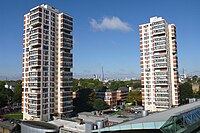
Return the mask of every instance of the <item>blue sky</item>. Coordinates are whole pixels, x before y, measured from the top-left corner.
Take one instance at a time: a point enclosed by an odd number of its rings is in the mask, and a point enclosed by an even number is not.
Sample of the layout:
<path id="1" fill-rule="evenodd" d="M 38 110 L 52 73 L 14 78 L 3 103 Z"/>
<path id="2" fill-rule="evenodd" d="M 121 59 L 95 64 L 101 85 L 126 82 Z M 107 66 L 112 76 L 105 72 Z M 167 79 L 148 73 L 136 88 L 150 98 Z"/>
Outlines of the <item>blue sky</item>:
<path id="1" fill-rule="evenodd" d="M 139 56 L 139 36 L 138 25 L 140 24 L 149 22 L 149 18 L 155 16 L 161 16 L 166 19 L 170 23 L 174 23 L 177 28 L 177 36 L 179 65 L 179 70 L 186 69 L 187 74 L 200 74 L 200 63 L 199 59 L 200 43 L 199 39 L 200 37 L 200 0 L 166 0 L 168 1 L 152 0 L 151 1 L 143 0 L 75 0 L 2 0 L 0 6 L 1 11 L 0 32 L 0 78 L 8 78 L 10 79 L 19 77 L 20 79 L 22 68 L 22 57 L 23 15 L 28 12 L 32 8 L 41 4 L 48 4 L 57 8 L 62 12 L 68 13 L 74 17 L 74 29 L 73 33 L 74 39 L 74 72 L 76 76 L 92 77 L 95 74 L 100 74 L 101 66 L 103 66 L 107 77 L 121 78 L 122 77 L 139 77 L 140 73 Z"/>

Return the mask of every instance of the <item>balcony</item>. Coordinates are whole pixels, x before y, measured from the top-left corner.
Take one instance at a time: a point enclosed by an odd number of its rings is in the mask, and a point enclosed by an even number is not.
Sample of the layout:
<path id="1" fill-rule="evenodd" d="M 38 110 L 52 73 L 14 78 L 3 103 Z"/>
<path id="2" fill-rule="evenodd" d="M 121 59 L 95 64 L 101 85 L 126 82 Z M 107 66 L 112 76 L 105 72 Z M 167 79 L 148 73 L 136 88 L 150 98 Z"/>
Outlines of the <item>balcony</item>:
<path id="1" fill-rule="evenodd" d="M 68 53 L 62 53 L 60 54 L 62 59 L 62 57 L 65 58 L 72 58 L 74 56 L 72 54 Z"/>
<path id="2" fill-rule="evenodd" d="M 168 81 L 166 80 L 161 80 L 159 81 L 155 81 L 155 84 L 158 85 L 168 85 Z"/>
<path id="3" fill-rule="evenodd" d="M 167 67 L 167 63 L 156 63 L 154 67 L 155 68 L 166 68 Z"/>
<path id="4" fill-rule="evenodd" d="M 40 100 L 29 99 L 28 101 L 29 105 L 36 105 L 40 104 Z"/>
<path id="5" fill-rule="evenodd" d="M 162 42 L 158 42 L 154 43 L 154 47 L 161 46 L 166 46 L 166 42 L 164 41 Z"/>
<path id="6" fill-rule="evenodd" d="M 40 56 L 36 55 L 34 56 L 29 56 L 29 61 L 37 61 L 41 60 L 41 56 L 39 55 Z"/>
<path id="7" fill-rule="evenodd" d="M 64 81 L 66 82 L 61 82 L 60 85 L 62 88 L 67 87 L 72 87 L 72 81 Z"/>
<path id="8" fill-rule="evenodd" d="M 160 35 L 165 36 L 164 35 L 165 35 L 165 27 L 157 29 L 155 29 L 153 30 L 153 34 L 154 36 L 159 34 Z M 162 34 L 163 34 L 163 35 L 162 35 Z"/>
<path id="9" fill-rule="evenodd" d="M 154 59 L 155 64 L 162 63 L 163 64 L 167 64 L 167 59 L 165 58 L 161 59 Z"/>
<path id="10" fill-rule="evenodd" d="M 30 61 L 29 64 L 29 66 L 33 66 L 32 67 L 36 66 L 40 66 L 41 65 L 41 61 Z"/>
<path id="11" fill-rule="evenodd" d="M 42 18 L 36 18 L 38 19 L 34 19 L 30 21 L 30 25 L 34 27 L 34 25 L 39 24 L 43 23 L 42 22 Z"/>
<path id="12" fill-rule="evenodd" d="M 36 82 L 34 83 L 28 83 L 28 86 L 33 88 L 37 88 L 41 86 L 40 83 Z"/>
<path id="13" fill-rule="evenodd" d="M 30 35 L 29 42 L 34 41 L 32 40 L 37 40 L 41 39 L 41 34 L 33 34 L 35 35 Z"/>
<path id="14" fill-rule="evenodd" d="M 31 15 L 39 12 L 42 12 L 42 8 L 41 7 L 37 7 L 39 8 L 31 9 L 30 13 Z"/>
<path id="15" fill-rule="evenodd" d="M 156 104 L 157 107 L 161 107 L 168 108 L 169 107 L 169 103 L 168 103 L 157 101 Z"/>
<path id="16" fill-rule="evenodd" d="M 154 51 L 162 51 L 167 50 L 167 47 L 165 46 L 156 46 L 155 48 L 154 46 Z"/>
<path id="17" fill-rule="evenodd" d="M 65 43 L 65 42 L 61 44 L 62 49 L 63 48 L 72 49 L 73 47 L 74 46 L 70 43 Z"/>
<path id="18" fill-rule="evenodd" d="M 61 29 L 64 29 L 70 31 L 70 32 L 73 31 L 73 27 L 71 25 L 65 24 L 61 24 Z"/>
<path id="19" fill-rule="evenodd" d="M 156 98 L 168 98 L 169 96 L 169 94 L 156 94 Z"/>
<path id="20" fill-rule="evenodd" d="M 159 94 L 168 94 L 168 88 L 156 88 L 156 92 L 154 93 Z"/>
<path id="21" fill-rule="evenodd" d="M 39 13 L 38 11 L 36 12 L 33 14 L 33 12 L 30 16 L 30 20 L 32 20 L 37 19 L 42 17 L 42 13 Z"/>
<path id="22" fill-rule="evenodd" d="M 37 99 L 37 97 L 38 99 L 37 94 L 29 94 L 29 99 Z"/>
<path id="23" fill-rule="evenodd" d="M 60 66 L 61 64 L 61 68 L 72 68 L 73 66 L 73 64 L 71 63 L 61 63 Z"/>

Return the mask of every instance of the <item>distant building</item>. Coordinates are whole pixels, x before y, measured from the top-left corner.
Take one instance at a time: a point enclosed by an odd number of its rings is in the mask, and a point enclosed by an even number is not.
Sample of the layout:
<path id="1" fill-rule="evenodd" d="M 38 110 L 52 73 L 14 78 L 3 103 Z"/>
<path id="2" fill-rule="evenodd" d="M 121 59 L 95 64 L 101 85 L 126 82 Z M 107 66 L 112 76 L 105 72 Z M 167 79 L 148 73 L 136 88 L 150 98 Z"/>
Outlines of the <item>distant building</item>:
<path id="1" fill-rule="evenodd" d="M 92 90 L 96 92 L 96 97 L 99 98 L 103 99 L 106 103 L 106 104 L 110 106 L 111 108 L 115 106 L 120 105 L 124 102 L 125 102 L 128 94 L 129 90 L 128 88 L 120 88 L 114 91 L 104 89 L 98 90 L 100 89 L 94 89 Z M 72 94 L 73 99 L 74 99 L 78 97 L 80 92 L 78 91 L 74 92 Z"/>
<path id="2" fill-rule="evenodd" d="M 200 86 L 199 83 L 192 83 L 192 88 L 193 92 L 198 92 L 200 90 Z"/>
<path id="3" fill-rule="evenodd" d="M 184 68 L 182 74 L 179 74 L 179 81 L 180 83 L 184 83 L 186 80 L 187 76 L 185 72 L 185 70 Z"/>
<path id="4" fill-rule="evenodd" d="M 104 101 L 111 107 L 117 106 L 118 105 L 122 105 L 123 102 L 125 102 L 128 94 L 129 90 L 128 88 L 120 88 L 114 91 L 106 91 L 105 94 Z"/>
<path id="5" fill-rule="evenodd" d="M 168 24 L 166 20 L 161 17 L 150 17 L 150 23 L 143 24 L 139 25 L 140 37 L 140 63 L 142 71 L 141 74 L 141 82 L 143 86 L 142 91 L 142 104 L 145 108 L 145 110 L 154 111 L 161 111 L 166 110 L 172 107 L 180 105 L 179 104 L 178 79 L 178 64 L 177 51 L 176 32 L 176 28 L 174 24 Z"/>
<path id="6" fill-rule="evenodd" d="M 39 6 L 32 8 L 28 13 L 24 15 L 24 23 L 23 46 L 23 60 L 22 85 L 23 89 L 22 98 L 22 111 L 24 120 L 30 120 L 49 121 L 52 115 L 56 114 L 60 117 L 68 117 L 72 112 L 73 107 L 72 102 L 72 93 L 70 89 L 72 86 L 72 69 L 73 63 L 72 58 L 73 38 L 72 34 L 73 28 L 73 18 L 66 13 L 60 13 L 58 9 L 44 4 Z"/>
<path id="7" fill-rule="evenodd" d="M 111 108 L 117 105 L 117 98 L 116 93 L 117 95 L 116 91 L 106 91 L 105 94 L 104 100 L 108 106 L 109 105 Z"/>
<path id="8" fill-rule="evenodd" d="M 6 81 L 5 88 L 9 89 L 14 90 L 14 89 L 17 85 L 17 82 L 15 81 Z"/>
<path id="9" fill-rule="evenodd" d="M 124 102 L 125 102 L 129 92 L 129 89 L 127 88 L 118 88 L 120 89 L 116 90 L 116 96 L 117 104 L 120 105 Z"/>
<path id="10" fill-rule="evenodd" d="M 179 81 L 180 83 L 184 83 L 186 79 L 186 74 L 180 74 L 179 77 Z"/>

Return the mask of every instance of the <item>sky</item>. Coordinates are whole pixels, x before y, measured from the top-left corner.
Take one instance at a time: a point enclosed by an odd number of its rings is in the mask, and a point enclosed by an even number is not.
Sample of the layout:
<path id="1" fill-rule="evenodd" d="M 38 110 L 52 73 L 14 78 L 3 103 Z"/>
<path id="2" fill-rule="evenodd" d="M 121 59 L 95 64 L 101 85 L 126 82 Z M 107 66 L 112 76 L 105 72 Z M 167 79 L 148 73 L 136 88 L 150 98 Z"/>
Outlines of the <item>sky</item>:
<path id="1" fill-rule="evenodd" d="M 0 9 L 1 9 L 0 20 L 0 79 L 20 79 L 22 71 L 23 21 L 23 15 L 29 12 L 30 9 L 41 4 L 48 4 L 56 8 L 61 12 L 69 13 L 74 19 L 74 29 L 73 33 L 74 43 L 73 51 L 74 57 L 74 64 L 73 71 L 75 77 L 84 77 L 91 78 L 95 74 L 100 74 L 103 65 L 105 77 L 110 78 L 140 78 L 140 72 L 139 33 L 139 24 L 148 23 L 150 18 L 155 16 L 162 17 L 167 20 L 168 23 L 175 23 L 177 30 L 177 42 L 178 52 L 179 72 L 181 72 L 184 67 L 188 75 L 200 75 L 200 40 L 200 0 L 169 0 L 165 1 L 155 0 L 147 1 L 149 0 L 1 0 Z"/>

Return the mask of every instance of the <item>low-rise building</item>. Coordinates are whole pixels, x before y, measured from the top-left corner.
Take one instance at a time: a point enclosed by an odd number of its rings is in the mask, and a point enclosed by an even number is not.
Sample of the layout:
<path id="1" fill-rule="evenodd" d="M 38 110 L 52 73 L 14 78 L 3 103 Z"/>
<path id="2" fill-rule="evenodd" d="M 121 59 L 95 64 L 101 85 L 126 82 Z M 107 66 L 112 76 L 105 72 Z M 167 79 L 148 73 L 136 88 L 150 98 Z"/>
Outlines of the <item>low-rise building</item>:
<path id="1" fill-rule="evenodd" d="M 4 87 L 8 89 L 14 90 L 14 89 L 17 85 L 17 81 L 6 81 L 6 83 Z"/>
<path id="2" fill-rule="evenodd" d="M 93 89 L 94 92 L 96 92 L 96 97 L 99 98 L 103 99 L 106 103 L 108 105 L 112 108 L 113 107 L 118 105 L 122 105 L 123 102 L 125 102 L 128 94 L 129 90 L 128 88 L 120 88 L 118 89 L 113 91 L 104 89 L 98 90 L 100 89 Z M 78 97 L 81 92 L 80 91 L 76 91 L 72 93 L 72 98 L 74 99 Z"/>
<path id="3" fill-rule="evenodd" d="M 118 88 L 120 89 L 116 90 L 116 98 L 119 106 L 120 103 L 121 104 L 126 101 L 126 100 L 129 90 L 128 88 Z"/>
<path id="4" fill-rule="evenodd" d="M 21 132 L 21 128 L 20 125 L 12 120 L 1 120 L 0 123 L 0 133 L 20 133 Z"/>
<path id="5" fill-rule="evenodd" d="M 107 91 L 105 92 L 105 96 L 104 100 L 108 106 L 109 105 L 111 108 L 117 105 L 117 100 L 116 91 Z"/>
<path id="6" fill-rule="evenodd" d="M 192 88 L 193 92 L 198 92 L 200 90 L 200 86 L 199 83 L 192 83 Z"/>

